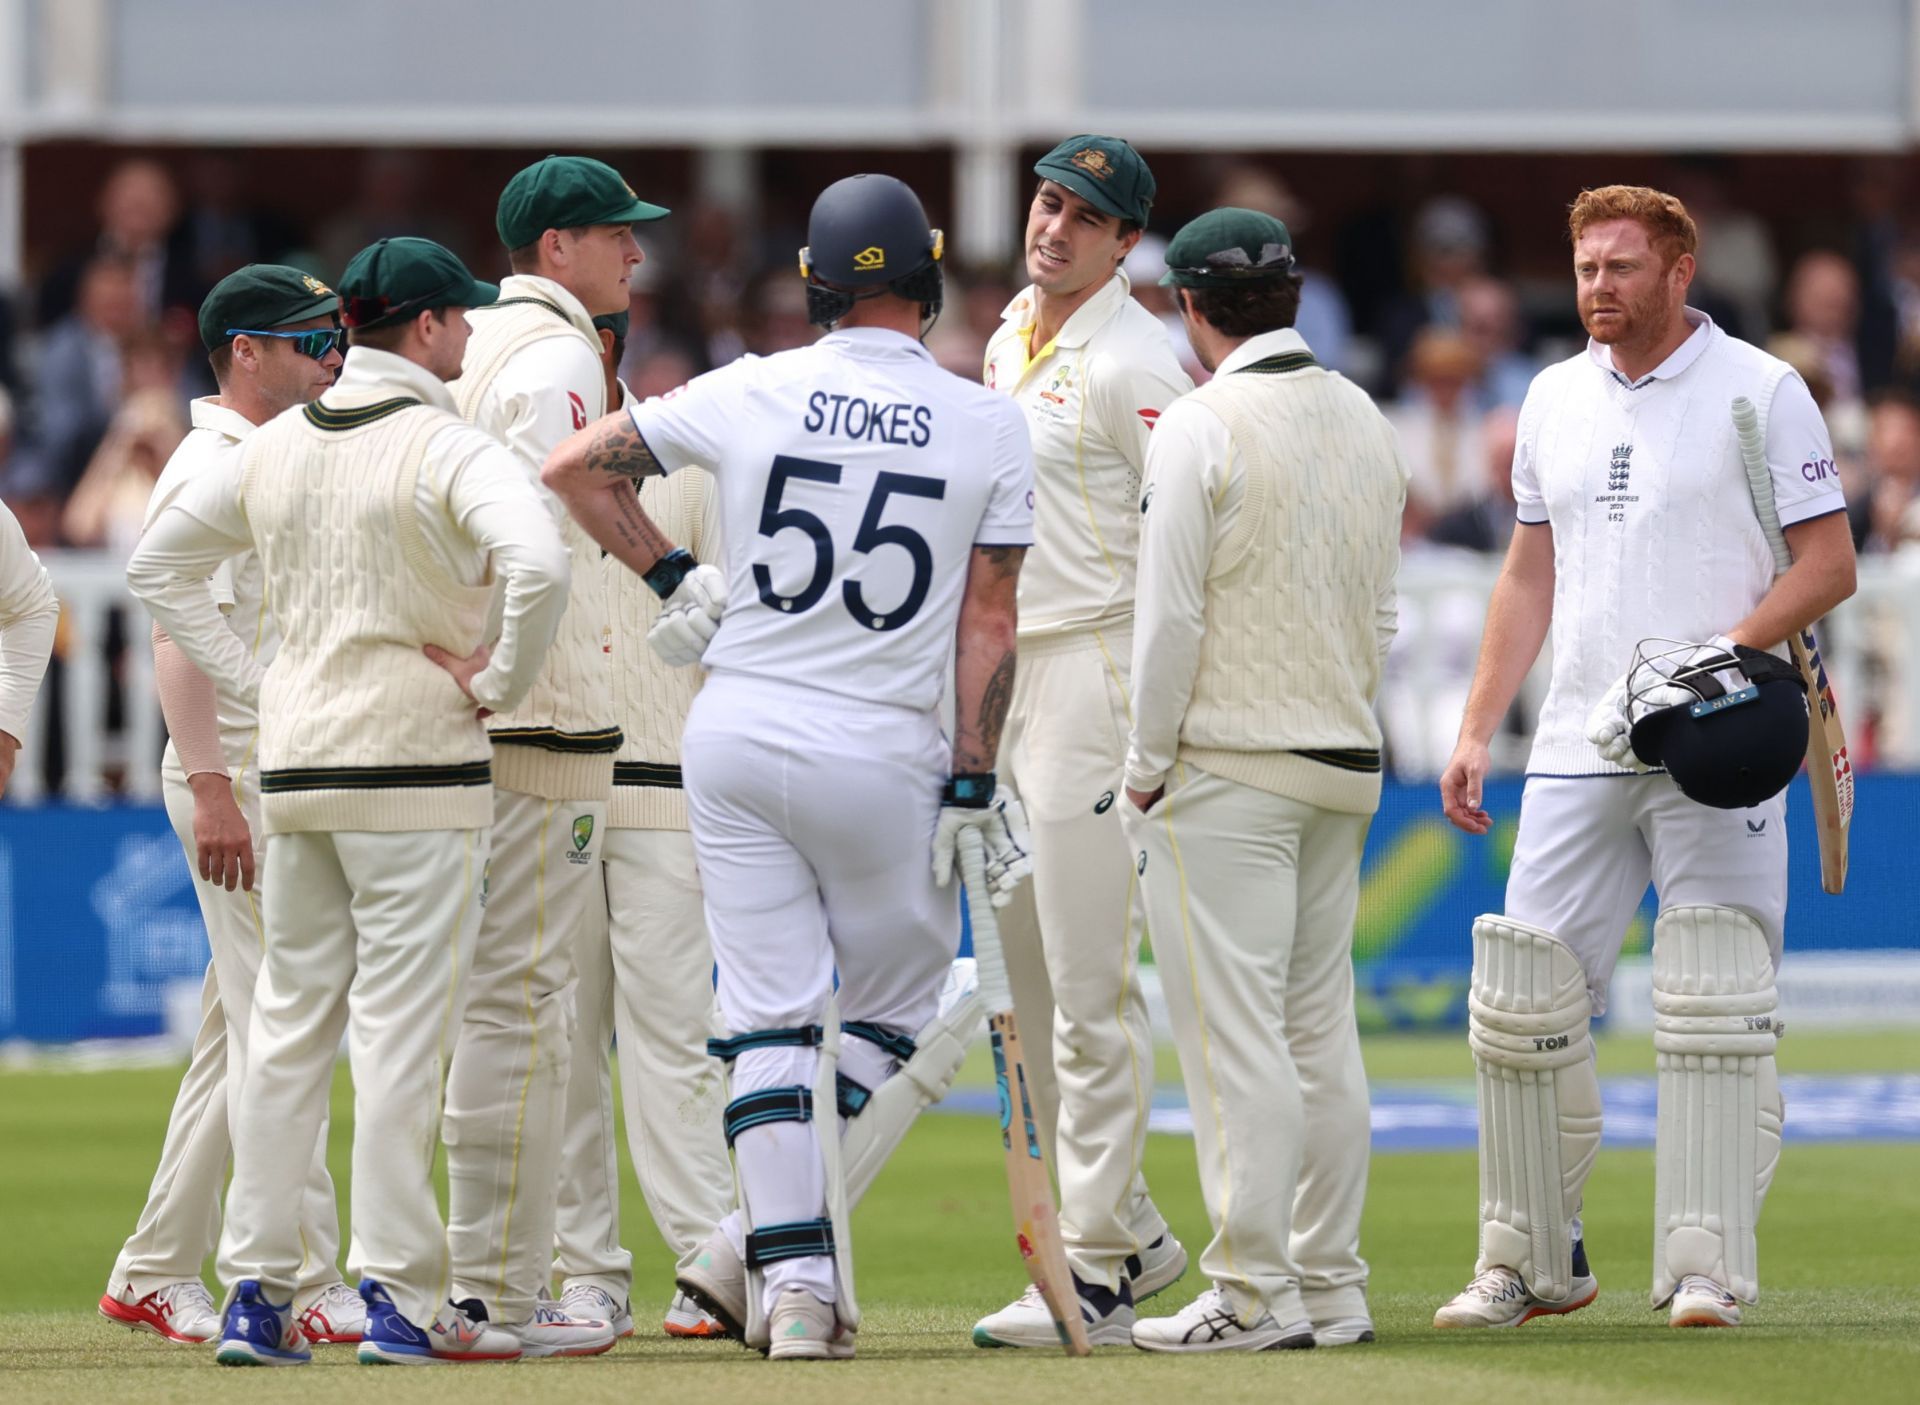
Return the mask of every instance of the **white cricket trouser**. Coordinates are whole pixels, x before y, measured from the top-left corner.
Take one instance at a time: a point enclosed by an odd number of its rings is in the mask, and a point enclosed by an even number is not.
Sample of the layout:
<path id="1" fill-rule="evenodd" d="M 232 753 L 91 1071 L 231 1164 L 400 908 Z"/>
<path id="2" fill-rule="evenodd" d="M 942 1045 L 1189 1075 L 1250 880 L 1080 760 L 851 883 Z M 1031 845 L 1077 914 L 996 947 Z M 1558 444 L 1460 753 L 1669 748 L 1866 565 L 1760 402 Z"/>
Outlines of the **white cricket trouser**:
<path id="1" fill-rule="evenodd" d="M 445 1133 L 449 1172 L 449 1233 L 456 1299 L 479 1298 L 493 1322 L 515 1325 L 532 1317 L 537 1293 L 549 1284 L 553 1255 L 555 1200 L 571 1046 L 573 958 L 579 929 L 600 897 L 599 850 L 607 809 L 606 801 L 556 801 L 496 788 L 488 905 L 480 925 L 470 988 L 447 1085 Z"/>
<path id="2" fill-rule="evenodd" d="M 1369 1103 L 1355 1016 L 1351 952 L 1362 851 L 1371 816 L 1325 810 L 1181 765 L 1164 798 L 1144 817 L 1125 801 L 1125 828 L 1145 858 L 1141 884 L 1193 1119 L 1201 1184 L 1215 1234 L 1199 1259 L 1203 1272 L 1228 1293 L 1243 1321 L 1269 1310 L 1281 1325 L 1365 1315 L 1367 1266 L 1357 1249 L 1369 1160 Z"/>
<path id="3" fill-rule="evenodd" d="M 1505 899 L 1506 916 L 1550 932 L 1571 951 L 1586 973 L 1595 1016 L 1606 1011 L 1609 985 L 1630 922 L 1651 881 L 1662 906 L 1719 905 L 1746 911 L 1760 924 L 1779 968 L 1787 897 L 1786 793 L 1745 810 L 1718 810 L 1687 799 L 1664 773 L 1640 776 L 1530 777 L 1526 782 Z"/>
<path id="4" fill-rule="evenodd" d="M 734 1205 L 734 1181 L 721 1128 L 727 1087 L 722 1068 L 706 1051 L 706 1041 L 715 1031 L 712 954 L 691 837 L 686 830 L 614 828 L 607 833 L 602 855 L 606 900 L 591 910 L 576 957 L 576 1035 L 569 1084 L 556 1222 L 556 1272 L 567 1284 L 589 1283 L 626 1302 L 631 1294 L 631 1256 L 620 1244 L 616 1137 L 607 1044 L 615 1040 L 629 1153 L 652 1218 L 676 1259 L 692 1255 Z"/>
<path id="5" fill-rule="evenodd" d="M 271 1302 L 289 1298 L 303 1258 L 299 1213 L 315 1139 L 326 1114 L 336 1054 L 344 1028 L 354 1077 L 350 1271 L 386 1285 L 401 1313 L 418 1326 L 430 1323 L 448 1292 L 448 1252 L 432 1174 L 438 1148 L 443 1074 L 457 1033 L 480 916 L 488 849 L 487 830 L 393 832 L 302 832 L 275 835 L 268 848 L 265 917 L 269 937 L 250 1026 L 250 1051 L 234 1138 L 235 1171 L 220 1250 L 220 1277 L 229 1290 L 242 1279 L 259 1279 Z"/>
<path id="6" fill-rule="evenodd" d="M 238 1104 L 254 990 L 265 946 L 261 911 L 264 859 L 256 770 L 241 768 L 234 782 L 235 797 L 252 831 L 257 865 L 254 891 L 228 890 L 199 879 L 194 831 L 194 796 L 170 747 L 162 773 L 165 809 L 186 854 L 212 957 L 203 982 L 202 1015 L 189 1064 L 171 1111 L 158 1167 L 136 1227 L 116 1260 L 111 1281 L 129 1284 L 138 1298 L 169 1283 L 198 1278 L 219 1239 L 221 1198 L 232 1144 L 230 1130 Z M 295 1306 L 302 1309 L 338 1278 L 339 1226 L 333 1185 L 326 1164 L 326 1123 L 323 1119 L 306 1175 L 306 1193 L 299 1212 L 304 1257 L 295 1286 Z"/>
<path id="7" fill-rule="evenodd" d="M 934 715 L 856 701 L 811 689 L 716 672 L 693 703 L 683 742 L 683 764 L 691 825 L 717 966 L 721 1017 L 730 1035 L 821 1024 L 838 975 L 840 1020 L 869 1022 L 912 1036 L 931 1020 L 959 939 L 958 884 L 940 890 L 931 876 L 931 846 L 951 754 Z M 825 1182 L 815 1128 L 837 1133 L 837 1120 L 821 1109 L 815 1122 L 774 1121 L 742 1131 L 733 1145 L 745 1207 L 758 1227 L 818 1219 L 826 1214 Z M 733 1064 L 732 1097 L 772 1088 L 812 1085 L 819 1055 L 814 1048 L 777 1046 L 744 1051 Z M 765 1269 L 766 1305 L 788 1286 L 802 1287 L 824 1301 L 838 1300 L 834 1264 L 823 1255 L 775 1262 Z M 840 1069 L 871 1090 L 894 1071 L 894 1061 L 863 1039 L 843 1041 Z"/>
<path id="8" fill-rule="evenodd" d="M 1118 815 L 1130 714 L 1126 681 L 1132 650 L 1130 629 L 1020 640 L 1014 693 L 1001 748 L 1000 773 L 1023 803 L 1032 830 L 1034 875 L 1000 914 L 1000 929 L 1021 1028 L 1052 1031 L 1051 1058 L 1031 1069 L 1041 1136 L 1054 1161 L 1060 1186 L 1060 1227 L 1071 1267 L 1084 1280 L 1117 1290 L 1124 1258 L 1166 1233 L 1166 1224 L 1149 1197 L 1141 1168 L 1154 1082 L 1153 1038 L 1137 968 L 1143 928 L 1133 860 Z"/>

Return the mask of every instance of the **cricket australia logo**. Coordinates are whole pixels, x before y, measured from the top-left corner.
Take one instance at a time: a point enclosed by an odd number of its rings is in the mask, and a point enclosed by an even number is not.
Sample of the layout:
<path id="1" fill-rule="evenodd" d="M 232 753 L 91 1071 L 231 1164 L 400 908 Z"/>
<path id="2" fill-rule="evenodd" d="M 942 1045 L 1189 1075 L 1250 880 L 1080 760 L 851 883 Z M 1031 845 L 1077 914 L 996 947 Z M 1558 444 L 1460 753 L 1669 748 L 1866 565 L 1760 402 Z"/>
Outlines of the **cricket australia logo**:
<path id="1" fill-rule="evenodd" d="M 595 828 L 594 818 L 589 815 L 582 815 L 575 818 L 572 824 L 571 835 L 573 846 L 566 854 L 566 858 L 569 863 L 584 865 L 591 862 L 592 856 L 590 847 Z"/>
<path id="2" fill-rule="evenodd" d="M 1638 501 L 1638 496 L 1630 492 L 1632 443 L 1621 443 L 1614 446 L 1611 453 L 1605 492 L 1596 496 L 1595 502 L 1606 509 L 1608 523 L 1624 523 L 1626 505 Z"/>

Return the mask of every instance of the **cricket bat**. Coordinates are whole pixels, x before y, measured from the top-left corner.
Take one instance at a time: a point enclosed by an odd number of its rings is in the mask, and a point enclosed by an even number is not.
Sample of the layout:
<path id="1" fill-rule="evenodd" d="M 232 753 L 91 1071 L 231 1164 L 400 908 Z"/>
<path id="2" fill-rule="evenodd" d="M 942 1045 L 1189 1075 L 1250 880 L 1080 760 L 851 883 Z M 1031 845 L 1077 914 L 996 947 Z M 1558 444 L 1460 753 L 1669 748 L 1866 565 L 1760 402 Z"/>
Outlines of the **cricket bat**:
<path id="1" fill-rule="evenodd" d="M 982 1004 L 986 1012 L 998 1092 L 1001 1137 L 1018 1247 L 1029 1277 L 1045 1301 L 1066 1353 L 1085 1357 L 1091 1350 L 1058 1228 L 1052 1188 L 1040 1145 L 1029 1095 L 1025 1060 L 994 912 L 985 875 L 984 841 L 977 829 L 968 828 L 958 837 L 958 860 L 964 883 Z M 1014 1136 L 1017 1113 L 1020 1136 Z"/>
<path id="2" fill-rule="evenodd" d="M 1848 871 L 1848 834 L 1854 806 L 1854 781 L 1840 715 L 1815 637 L 1808 627 L 1788 640 L 1791 658 L 1801 674 L 1807 694 L 1810 724 L 1806 764 L 1816 820 L 1824 892 L 1837 895 L 1843 891 Z M 1743 395 L 1730 403 L 1753 505 L 1773 554 L 1777 576 L 1788 570 L 1793 561 L 1778 518 L 1771 476 L 1765 458 L 1763 435 L 1754 405 Z"/>

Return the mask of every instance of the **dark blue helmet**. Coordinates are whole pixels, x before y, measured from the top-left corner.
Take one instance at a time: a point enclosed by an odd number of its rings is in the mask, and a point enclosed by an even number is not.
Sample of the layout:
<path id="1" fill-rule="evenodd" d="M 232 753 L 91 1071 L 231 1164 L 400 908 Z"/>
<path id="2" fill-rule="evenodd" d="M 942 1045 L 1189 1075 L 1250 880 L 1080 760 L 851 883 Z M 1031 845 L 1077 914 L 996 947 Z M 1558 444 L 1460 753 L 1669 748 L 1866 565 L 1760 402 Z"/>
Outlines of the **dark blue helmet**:
<path id="1" fill-rule="evenodd" d="M 1639 713 L 1630 683 L 1631 746 L 1635 754 L 1649 766 L 1664 767 L 1682 793 L 1699 804 L 1726 809 L 1750 808 L 1785 789 L 1800 767 L 1808 745 L 1809 715 L 1804 682 L 1796 668 L 1768 653 L 1736 644 L 1732 652 L 1701 657 L 1660 680 L 1662 700 L 1678 689 L 1687 699 Z"/>
<path id="2" fill-rule="evenodd" d="M 833 183 L 816 198 L 809 220 L 807 246 L 800 251 L 800 269 L 807 286 L 809 322 L 829 326 L 846 316 L 856 302 L 887 292 L 921 304 L 928 320 L 938 315 L 943 293 L 941 266 L 945 236 L 929 225 L 922 204 L 911 188 L 891 176 L 862 173 Z"/>

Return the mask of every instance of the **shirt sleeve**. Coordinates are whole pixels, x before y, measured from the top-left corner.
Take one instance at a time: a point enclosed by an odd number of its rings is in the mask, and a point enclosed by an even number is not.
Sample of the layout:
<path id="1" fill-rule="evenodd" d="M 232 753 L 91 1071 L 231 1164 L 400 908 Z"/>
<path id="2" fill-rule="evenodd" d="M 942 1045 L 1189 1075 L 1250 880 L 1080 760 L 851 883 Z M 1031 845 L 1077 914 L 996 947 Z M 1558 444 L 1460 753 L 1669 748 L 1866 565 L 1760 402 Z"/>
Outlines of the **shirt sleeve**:
<path id="1" fill-rule="evenodd" d="M 976 546 L 1030 546 L 1034 539 L 1035 484 L 1029 432 L 1025 414 L 1011 398 L 997 402 L 1000 413 L 994 445 L 991 493 L 976 534 Z"/>
<path id="2" fill-rule="evenodd" d="M 1132 668 L 1132 725 L 1124 781 L 1130 789 L 1150 792 L 1163 784 L 1175 761 L 1180 729 L 1191 697 L 1204 627 L 1205 585 L 1215 545 L 1217 507 L 1238 468 L 1225 425 L 1207 408 L 1192 403 L 1172 409 L 1155 429 L 1147 456 L 1140 539 Z"/>
<path id="3" fill-rule="evenodd" d="M 1765 439 L 1767 460 L 1775 492 L 1776 507 L 1782 527 L 1845 509 L 1846 503 L 1835 466 L 1830 434 L 1807 386 L 1797 373 L 1790 373 L 1777 385 L 1768 414 Z"/>
<path id="4" fill-rule="evenodd" d="M 666 473 L 693 464 L 717 472 L 725 442 L 743 410 L 745 377 L 757 357 L 745 356 L 730 364 L 697 377 L 678 388 L 633 406 L 629 413 L 637 430 Z"/>
<path id="5" fill-rule="evenodd" d="M 27 723 L 50 657 L 61 609 L 47 572 L 27 542 L 13 514 L 0 503 L 0 730 L 24 742 Z"/>
<path id="6" fill-rule="evenodd" d="M 243 467 L 241 456 L 235 456 L 198 477 L 151 523 L 126 567 L 129 588 L 194 666 L 245 702 L 256 703 L 264 670 L 226 623 L 206 583 L 223 560 L 254 546 L 239 492 Z"/>
<path id="7" fill-rule="evenodd" d="M 1546 524 L 1549 518 L 1535 462 L 1535 443 L 1539 392 L 1537 380 L 1529 390 L 1518 419 L 1515 451 L 1511 478 L 1517 522 L 1532 525 Z"/>
<path id="8" fill-rule="evenodd" d="M 1160 346 L 1143 355 L 1126 359 L 1104 355 L 1095 362 L 1087 391 L 1099 425 L 1134 469 L 1144 474 L 1151 434 L 1161 414 L 1175 399 L 1193 389 L 1193 383 L 1179 363 L 1163 333 Z"/>
<path id="9" fill-rule="evenodd" d="M 605 413 L 605 372 L 599 356 L 574 335 L 557 335 L 536 341 L 516 352 L 501 369 L 488 393 L 497 399 L 498 435 L 537 474 L 550 452 L 562 441 Z"/>
<path id="10" fill-rule="evenodd" d="M 536 679 L 568 603 L 570 565 L 568 549 L 521 462 L 504 448 L 491 444 L 482 446 L 448 474 L 445 491 L 448 511 L 459 528 L 483 551 L 489 553 L 503 582 L 501 628 L 487 667 L 472 680 L 469 688 L 477 704 L 499 714 L 519 705 Z"/>

